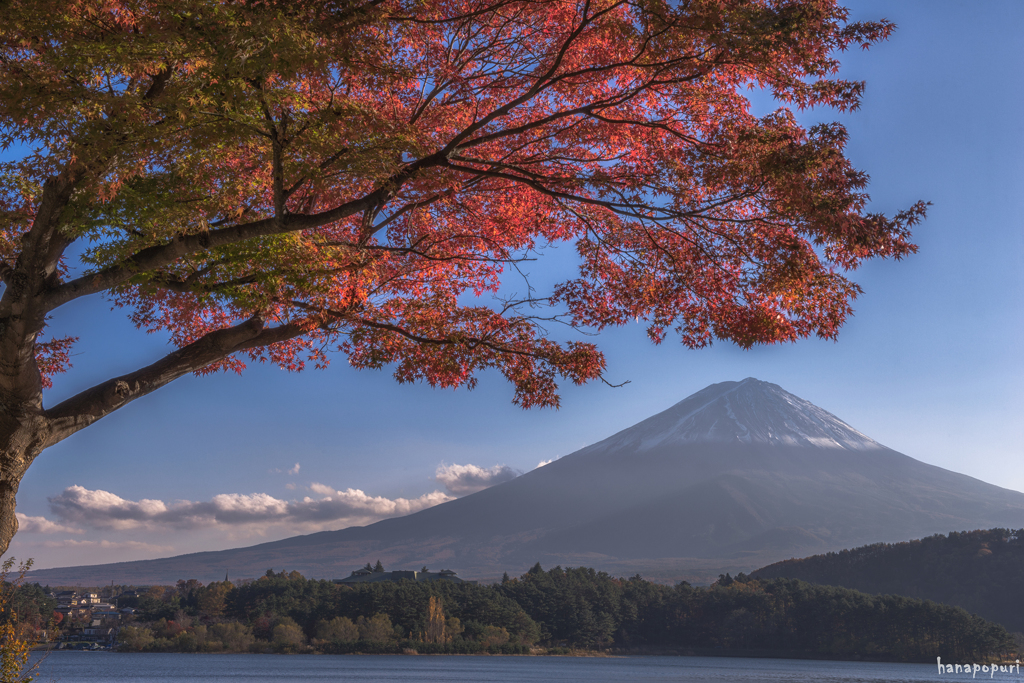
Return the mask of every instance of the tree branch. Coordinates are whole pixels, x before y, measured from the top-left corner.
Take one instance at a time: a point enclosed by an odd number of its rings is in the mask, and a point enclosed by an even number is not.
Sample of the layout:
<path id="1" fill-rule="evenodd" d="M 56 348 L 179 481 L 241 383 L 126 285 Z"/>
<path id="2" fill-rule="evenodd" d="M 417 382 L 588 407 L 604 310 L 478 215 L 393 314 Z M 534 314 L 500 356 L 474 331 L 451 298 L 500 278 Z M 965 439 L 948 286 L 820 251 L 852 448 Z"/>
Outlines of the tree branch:
<path id="1" fill-rule="evenodd" d="M 423 169 L 440 164 L 445 158 L 440 151 L 408 165 L 374 190 L 360 198 L 346 202 L 332 209 L 314 214 L 287 214 L 196 234 L 178 235 L 169 243 L 146 248 L 121 262 L 91 274 L 87 274 L 52 289 L 45 297 L 45 310 L 51 311 L 77 298 L 105 291 L 125 282 L 137 273 L 149 271 L 168 265 L 179 259 L 195 253 L 267 236 L 282 234 L 320 227 L 368 210 L 373 210 L 385 203 L 409 180 Z"/>
<path id="2" fill-rule="evenodd" d="M 134 372 L 113 378 L 86 390 L 45 411 L 43 416 L 50 421 L 51 431 L 46 447 L 53 445 L 136 399 L 146 395 L 182 376 L 200 369 L 240 351 L 287 341 L 309 331 L 309 326 L 293 322 L 265 329 L 263 320 L 256 316 L 235 326 L 211 332 L 198 340 L 169 354 L 159 361 Z"/>
<path id="3" fill-rule="evenodd" d="M 161 288 L 181 294 L 188 293 L 212 293 L 236 287 L 252 284 L 258 281 L 257 275 L 249 275 L 228 280 L 206 283 L 190 278 L 183 279 L 170 277 L 154 278 L 151 283 Z"/>

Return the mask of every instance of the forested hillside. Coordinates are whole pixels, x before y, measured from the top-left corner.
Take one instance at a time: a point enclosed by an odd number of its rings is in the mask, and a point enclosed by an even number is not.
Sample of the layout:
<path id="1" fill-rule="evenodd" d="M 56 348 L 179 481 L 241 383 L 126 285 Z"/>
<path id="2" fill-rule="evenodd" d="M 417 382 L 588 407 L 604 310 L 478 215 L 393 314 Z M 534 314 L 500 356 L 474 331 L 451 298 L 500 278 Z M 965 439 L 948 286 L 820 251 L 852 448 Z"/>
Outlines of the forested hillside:
<path id="1" fill-rule="evenodd" d="M 620 579 L 586 568 L 543 570 L 539 564 L 524 575 L 490 586 L 446 582 L 387 581 L 347 585 L 306 579 L 296 572 L 272 573 L 240 585 L 181 581 L 175 587 L 153 587 L 121 602 L 137 609 L 133 624 L 121 629 L 121 649 L 129 651 L 222 651 L 362 653 L 563 653 L 565 648 L 650 653 L 740 654 L 933 662 L 936 655 L 960 661 L 980 661 L 1014 650 L 1007 630 L 954 607 L 897 596 L 873 596 L 843 588 L 813 585 L 790 579 L 755 579 L 724 576 L 710 588 L 659 585 L 640 578 Z"/>
<path id="2" fill-rule="evenodd" d="M 497 589 L 514 599 L 541 626 L 543 638 L 550 642 L 640 649 L 654 647 L 678 651 L 704 652 L 753 651 L 801 656 L 868 658 L 907 661 L 933 661 L 937 653 L 955 652 L 957 657 L 982 656 L 1011 648 L 1006 630 L 953 607 L 895 596 L 873 596 L 843 588 L 813 585 L 792 579 L 757 580 L 741 575 L 735 579 L 726 575 L 709 588 L 696 588 L 684 583 L 673 588 L 651 583 L 637 577 L 622 581 L 584 568 L 543 572 L 538 565 L 523 577 L 503 582 Z"/>
<path id="3" fill-rule="evenodd" d="M 1024 542 L 1022 531 L 998 528 L 992 529 L 936 535 L 917 540 L 892 544 L 879 543 L 858 548 L 776 563 L 753 572 L 752 576 L 763 579 L 794 578 L 816 584 L 841 586 L 874 594 L 894 594 L 930 600 L 956 606 L 1001 624 L 1011 631 L 1024 632 Z"/>

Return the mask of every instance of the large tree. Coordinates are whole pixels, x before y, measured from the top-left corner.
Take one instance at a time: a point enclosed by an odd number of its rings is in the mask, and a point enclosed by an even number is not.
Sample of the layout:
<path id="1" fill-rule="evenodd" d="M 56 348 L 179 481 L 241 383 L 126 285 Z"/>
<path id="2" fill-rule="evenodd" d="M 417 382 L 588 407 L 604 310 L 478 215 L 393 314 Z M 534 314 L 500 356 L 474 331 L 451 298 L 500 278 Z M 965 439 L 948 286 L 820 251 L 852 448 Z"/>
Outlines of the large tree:
<path id="1" fill-rule="evenodd" d="M 478 370 L 495 367 L 514 385 L 517 404 L 556 406 L 558 378 L 579 383 L 602 377 L 604 359 L 592 343 L 554 341 L 546 331 L 552 319 L 592 330 L 643 318 L 655 343 L 673 330 L 692 348 L 725 338 L 744 346 L 836 334 L 860 289 L 844 275 L 867 257 L 901 257 L 913 251 L 908 229 L 924 214 L 920 203 L 892 217 L 867 213 L 866 177 L 844 158 L 845 130 L 836 123 L 803 128 L 786 106 L 856 109 L 863 85 L 837 78 L 838 52 L 886 38 L 890 22 L 854 23 L 830 0 L 5 0 L 0 28 L 0 133 L 7 155 L 0 182 L 0 551 L 16 533 L 15 495 L 25 470 L 43 450 L 184 374 L 241 369 L 251 360 L 266 360 L 290 369 L 326 364 L 334 351 L 362 369 L 392 366 L 399 381 L 423 380 L 438 386 L 471 385 Z M 75 299 L 99 294 L 125 308 L 138 327 L 167 334 L 177 349 L 151 365 L 111 379 L 52 406 L 44 400 L 53 375 L 66 371 L 73 338 L 48 338 L 46 321 Z M 502 277 L 552 244 L 574 242 L 580 269 L 551 291 L 502 299 Z M 748 91 L 773 94 L 782 108 L 762 118 L 750 113 Z"/>

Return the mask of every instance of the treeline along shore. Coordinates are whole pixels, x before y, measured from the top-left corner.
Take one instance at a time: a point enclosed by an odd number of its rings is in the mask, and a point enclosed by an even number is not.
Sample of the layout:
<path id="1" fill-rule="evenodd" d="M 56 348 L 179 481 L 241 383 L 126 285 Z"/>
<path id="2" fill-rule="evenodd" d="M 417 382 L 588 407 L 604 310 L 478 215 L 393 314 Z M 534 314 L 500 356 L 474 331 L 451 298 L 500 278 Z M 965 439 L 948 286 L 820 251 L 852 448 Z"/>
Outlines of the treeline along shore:
<path id="1" fill-rule="evenodd" d="M 347 585 L 325 580 L 310 580 L 295 572 L 268 572 L 260 579 L 238 583 L 181 581 L 175 587 L 149 587 L 119 601 L 120 607 L 134 607 L 135 613 L 117 634 L 117 649 L 138 652 L 186 652 L 558 654 L 577 652 L 743 655 L 934 662 L 936 655 L 952 661 L 987 661 L 1012 654 L 1016 648 L 1007 630 L 956 607 L 893 595 L 871 595 L 839 587 L 814 585 L 792 579 L 758 579 L 724 576 L 710 587 L 664 586 L 636 577 L 624 579 L 586 568 L 543 570 L 539 564 L 523 575 L 489 586 L 448 582 L 385 581 Z M 23 586 L 22 617 L 35 608 L 44 617 L 46 588 Z"/>

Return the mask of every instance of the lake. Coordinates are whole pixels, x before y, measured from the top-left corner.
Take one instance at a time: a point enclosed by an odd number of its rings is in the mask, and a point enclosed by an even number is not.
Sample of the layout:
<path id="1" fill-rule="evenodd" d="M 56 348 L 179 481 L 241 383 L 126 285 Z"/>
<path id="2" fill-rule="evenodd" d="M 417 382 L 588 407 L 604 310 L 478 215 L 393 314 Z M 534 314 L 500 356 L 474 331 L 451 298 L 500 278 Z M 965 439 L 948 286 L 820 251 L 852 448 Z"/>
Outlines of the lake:
<path id="1" fill-rule="evenodd" d="M 569 657 L 289 655 L 147 654 L 55 651 L 43 662 L 38 682 L 54 680 L 60 683 L 132 683 L 137 682 L 184 683 L 197 681 L 235 683 L 259 682 L 290 683 L 343 680 L 347 683 L 621 683 L 891 683 L 971 679 L 970 674 L 938 674 L 936 665 L 771 659 L 696 657 L 615 657 L 603 658 Z M 1024 683 L 1024 674 L 996 673 L 994 679 Z M 979 673 L 976 681 L 990 676 Z"/>

